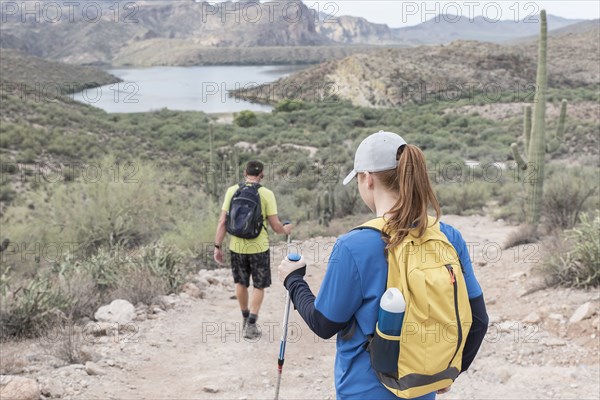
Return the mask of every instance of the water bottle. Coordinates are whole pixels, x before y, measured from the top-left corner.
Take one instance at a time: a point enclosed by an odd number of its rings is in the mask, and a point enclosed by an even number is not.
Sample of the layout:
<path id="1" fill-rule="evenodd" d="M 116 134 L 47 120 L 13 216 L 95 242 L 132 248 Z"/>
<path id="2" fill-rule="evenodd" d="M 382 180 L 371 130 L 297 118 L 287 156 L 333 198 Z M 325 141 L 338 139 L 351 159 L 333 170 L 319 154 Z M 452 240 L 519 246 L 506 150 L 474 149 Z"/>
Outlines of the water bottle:
<path id="1" fill-rule="evenodd" d="M 380 331 L 385 334 L 391 336 L 400 336 L 405 309 L 406 306 L 404 298 L 402 294 L 398 288 L 388 288 L 381 298 L 378 319 L 378 326 Z"/>

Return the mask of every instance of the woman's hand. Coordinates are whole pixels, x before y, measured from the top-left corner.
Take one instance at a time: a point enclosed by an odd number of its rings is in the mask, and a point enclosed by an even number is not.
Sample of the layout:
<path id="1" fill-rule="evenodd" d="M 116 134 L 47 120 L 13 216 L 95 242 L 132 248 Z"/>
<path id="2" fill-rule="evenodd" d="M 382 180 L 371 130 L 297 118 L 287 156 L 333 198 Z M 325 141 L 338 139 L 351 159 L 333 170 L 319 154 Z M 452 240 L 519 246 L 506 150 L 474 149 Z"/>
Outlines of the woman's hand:
<path id="1" fill-rule="evenodd" d="M 306 263 L 303 257 L 300 257 L 300 260 L 296 261 L 290 261 L 286 256 L 281 262 L 278 268 L 279 279 L 285 284 L 285 280 L 291 275 L 297 275 L 304 276 L 306 271 Z"/>

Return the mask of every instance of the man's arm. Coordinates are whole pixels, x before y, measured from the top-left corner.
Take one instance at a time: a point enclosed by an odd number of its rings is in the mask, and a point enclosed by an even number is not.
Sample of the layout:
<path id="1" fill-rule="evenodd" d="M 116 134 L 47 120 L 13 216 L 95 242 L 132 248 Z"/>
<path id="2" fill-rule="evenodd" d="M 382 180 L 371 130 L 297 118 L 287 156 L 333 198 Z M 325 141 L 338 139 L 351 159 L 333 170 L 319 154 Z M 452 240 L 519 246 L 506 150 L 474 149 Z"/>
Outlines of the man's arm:
<path id="1" fill-rule="evenodd" d="M 221 247 L 226 233 L 226 220 L 227 212 L 222 210 L 218 222 L 215 237 L 214 243 L 220 247 Z M 214 258 L 217 263 L 222 265 L 224 264 L 223 257 L 223 253 L 222 248 L 215 247 L 214 252 Z"/>
<path id="2" fill-rule="evenodd" d="M 290 224 L 283 225 L 279 219 L 278 215 L 272 215 L 267 217 L 269 224 L 273 230 L 275 232 L 279 234 L 284 234 L 288 235 L 290 234 L 292 229 L 292 225 Z"/>

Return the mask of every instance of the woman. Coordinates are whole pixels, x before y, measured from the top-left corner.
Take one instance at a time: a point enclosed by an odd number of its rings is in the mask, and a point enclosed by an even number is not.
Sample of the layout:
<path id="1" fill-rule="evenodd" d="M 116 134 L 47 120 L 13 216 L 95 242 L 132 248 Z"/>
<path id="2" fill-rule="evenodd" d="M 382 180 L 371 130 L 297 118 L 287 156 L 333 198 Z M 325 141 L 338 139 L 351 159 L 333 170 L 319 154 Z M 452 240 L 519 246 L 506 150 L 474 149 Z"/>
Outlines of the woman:
<path id="1" fill-rule="evenodd" d="M 385 290 L 388 269 L 385 253 L 386 244 L 379 232 L 369 229 L 352 231 L 339 237 L 331 253 L 327 271 L 316 299 L 303 278 L 305 262 L 301 260 L 295 263 L 283 260 L 279 267 L 279 275 L 289 293 L 296 308 L 311 330 L 323 338 L 329 338 L 338 332 L 335 373 L 337 399 L 398 399 L 381 384 L 371 366 L 369 355 L 365 349 L 368 336 L 374 333 L 377 319 L 380 299 Z M 354 169 L 344 180 L 344 186 L 357 176 L 359 193 L 365 204 L 379 217 L 383 216 L 387 222 L 386 228 L 398 233 L 390 245 L 398 244 L 410 229 L 418 228 L 422 233 L 426 226 L 428 208 L 432 208 L 439 218 L 440 208 L 430 182 L 423 153 L 417 146 L 407 144 L 398 134 L 380 131 L 367 137 L 360 145 L 355 154 Z M 465 241 L 457 230 L 446 224 L 440 222 L 440 228 L 458 253 L 466 282 L 473 320 L 463 352 L 461 371 L 466 371 L 473 360 L 487 331 L 488 319 L 481 289 L 475 277 Z M 418 398 L 430 400 L 436 397 L 435 392 Z M 447 392 L 448 388 L 437 392 Z"/>

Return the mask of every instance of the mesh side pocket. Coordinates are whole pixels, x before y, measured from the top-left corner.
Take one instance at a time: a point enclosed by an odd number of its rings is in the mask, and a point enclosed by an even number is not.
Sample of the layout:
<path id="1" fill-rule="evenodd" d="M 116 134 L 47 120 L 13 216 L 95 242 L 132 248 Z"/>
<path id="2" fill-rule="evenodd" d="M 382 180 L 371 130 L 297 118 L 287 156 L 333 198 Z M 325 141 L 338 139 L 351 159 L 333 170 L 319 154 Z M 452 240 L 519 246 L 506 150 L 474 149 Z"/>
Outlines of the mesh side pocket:
<path id="1" fill-rule="evenodd" d="M 379 373 L 385 374 L 398 379 L 398 363 L 400 351 L 400 336 L 391 336 L 381 333 L 376 326 L 376 330 L 370 342 L 367 350 L 369 351 L 372 368 Z"/>

